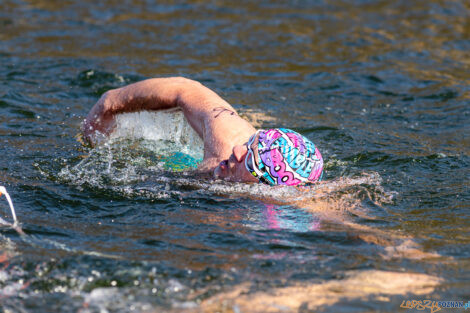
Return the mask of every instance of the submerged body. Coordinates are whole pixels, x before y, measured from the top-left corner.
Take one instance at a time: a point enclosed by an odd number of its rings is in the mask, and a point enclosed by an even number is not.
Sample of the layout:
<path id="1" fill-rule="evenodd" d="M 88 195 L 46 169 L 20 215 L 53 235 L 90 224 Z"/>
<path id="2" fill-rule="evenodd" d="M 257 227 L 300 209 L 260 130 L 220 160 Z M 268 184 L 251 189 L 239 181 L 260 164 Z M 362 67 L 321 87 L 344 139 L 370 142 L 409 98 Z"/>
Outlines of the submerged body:
<path id="1" fill-rule="evenodd" d="M 156 78 L 146 80 L 106 92 L 93 107 L 85 120 L 83 127 L 84 135 L 92 144 L 96 142 L 96 135 L 100 133 L 108 136 L 113 130 L 116 124 L 116 114 L 149 110 L 160 110 L 178 107 L 182 110 L 188 122 L 204 142 L 204 159 L 197 169 L 201 172 L 209 173 L 216 178 L 237 182 L 262 182 L 272 185 L 296 185 L 321 180 L 323 161 L 320 152 L 308 139 L 293 131 L 286 129 L 263 130 L 257 131 L 250 123 L 239 116 L 233 107 L 214 92 L 198 82 L 180 77 Z"/>

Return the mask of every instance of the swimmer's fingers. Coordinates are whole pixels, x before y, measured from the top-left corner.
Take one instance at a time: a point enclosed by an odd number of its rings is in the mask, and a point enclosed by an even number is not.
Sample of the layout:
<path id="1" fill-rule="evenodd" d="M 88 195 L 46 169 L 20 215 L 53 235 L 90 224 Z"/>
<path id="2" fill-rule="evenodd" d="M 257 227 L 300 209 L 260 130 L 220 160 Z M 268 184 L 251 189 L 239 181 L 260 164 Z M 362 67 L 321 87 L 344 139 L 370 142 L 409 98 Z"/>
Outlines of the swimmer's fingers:
<path id="1" fill-rule="evenodd" d="M 84 131 L 83 132 L 83 138 L 85 142 L 93 146 L 94 146 L 107 139 L 114 129 L 116 124 L 114 119 L 106 120 L 107 121 L 100 120 L 99 123 L 91 124 L 85 124 L 83 127 Z"/>
<path id="2" fill-rule="evenodd" d="M 110 108 L 110 104 L 109 93 L 105 93 L 91 109 L 81 127 L 84 137 L 89 143 L 93 145 L 97 144 L 97 137 L 100 135 L 108 136 L 114 130 L 115 126 L 115 120 L 114 116 L 111 112 Z"/>

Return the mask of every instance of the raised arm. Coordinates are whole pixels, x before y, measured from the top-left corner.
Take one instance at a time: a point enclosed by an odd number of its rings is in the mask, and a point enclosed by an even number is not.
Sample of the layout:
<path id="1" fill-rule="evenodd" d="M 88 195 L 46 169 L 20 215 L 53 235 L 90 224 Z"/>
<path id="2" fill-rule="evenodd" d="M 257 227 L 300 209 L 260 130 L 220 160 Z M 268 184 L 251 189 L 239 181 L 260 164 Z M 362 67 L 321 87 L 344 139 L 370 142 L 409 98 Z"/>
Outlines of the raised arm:
<path id="1" fill-rule="evenodd" d="M 235 112 L 235 110 L 224 100 L 213 91 L 198 82 L 188 79 L 180 77 L 174 77 L 170 78 L 155 78 L 142 81 L 117 89 L 111 90 L 105 93 L 93 107 L 87 116 L 83 125 L 83 131 L 86 139 L 93 143 L 95 135 L 97 131 L 105 135 L 109 135 L 115 127 L 115 115 L 120 113 L 129 112 L 134 112 L 144 110 L 157 110 L 166 109 L 174 107 L 180 107 L 183 111 L 187 120 L 200 136 L 204 139 L 206 121 L 214 109 L 225 109 Z"/>

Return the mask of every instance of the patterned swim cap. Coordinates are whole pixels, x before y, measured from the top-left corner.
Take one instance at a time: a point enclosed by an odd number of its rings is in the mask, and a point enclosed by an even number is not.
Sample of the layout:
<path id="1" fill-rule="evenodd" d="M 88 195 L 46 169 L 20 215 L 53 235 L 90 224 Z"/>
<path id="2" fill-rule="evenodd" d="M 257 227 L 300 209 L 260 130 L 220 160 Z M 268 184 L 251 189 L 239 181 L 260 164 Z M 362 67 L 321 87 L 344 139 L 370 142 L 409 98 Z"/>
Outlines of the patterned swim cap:
<path id="1" fill-rule="evenodd" d="M 260 130 L 251 137 L 248 146 L 248 153 L 245 160 L 245 165 L 252 175 L 258 178 L 262 182 L 271 185 L 296 185 L 310 183 L 321 180 L 323 172 L 323 159 L 318 149 L 310 140 L 298 133 L 289 129 L 281 128 Z M 252 146 L 258 136 L 257 152 Z"/>

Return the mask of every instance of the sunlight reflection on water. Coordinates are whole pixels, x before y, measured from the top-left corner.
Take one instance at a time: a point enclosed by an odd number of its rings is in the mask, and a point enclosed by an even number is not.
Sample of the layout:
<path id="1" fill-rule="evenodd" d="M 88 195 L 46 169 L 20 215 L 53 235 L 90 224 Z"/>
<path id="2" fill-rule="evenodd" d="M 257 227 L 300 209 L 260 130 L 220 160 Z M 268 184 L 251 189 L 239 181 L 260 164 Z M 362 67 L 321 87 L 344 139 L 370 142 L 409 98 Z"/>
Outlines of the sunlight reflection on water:
<path id="1" fill-rule="evenodd" d="M 0 227 L 0 293 L 3 309 L 15 312 L 57 312 L 142 311 L 253 311 L 267 301 L 274 311 L 365 311 L 396 312 L 405 294 L 436 299 L 463 299 L 468 296 L 470 245 L 468 170 L 470 163 L 468 127 L 469 107 L 469 2 L 429 0 L 405 1 L 221 1 L 150 2 L 145 0 L 95 1 L 3 0 L 0 5 L 0 181 L 11 193 L 25 237 L 6 226 Z M 181 75 L 196 79 L 217 92 L 258 128 L 289 126 L 318 143 L 325 158 L 326 182 L 311 189 L 280 188 L 206 180 L 189 172 L 186 162 L 196 165 L 202 154 L 195 136 L 156 140 L 154 130 L 135 123 L 137 119 L 155 123 L 155 116 L 130 116 L 114 139 L 93 150 L 83 146 L 75 139 L 84 116 L 103 92 L 149 77 Z M 2 218 L 9 220 L 7 201 L 0 201 Z M 181 120 L 173 125 L 176 134 L 185 127 Z M 185 154 L 185 164 L 173 162 Z"/>

